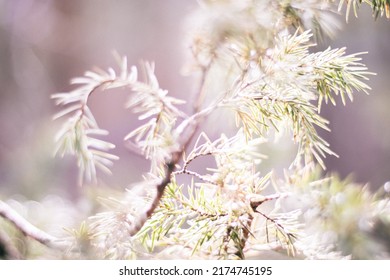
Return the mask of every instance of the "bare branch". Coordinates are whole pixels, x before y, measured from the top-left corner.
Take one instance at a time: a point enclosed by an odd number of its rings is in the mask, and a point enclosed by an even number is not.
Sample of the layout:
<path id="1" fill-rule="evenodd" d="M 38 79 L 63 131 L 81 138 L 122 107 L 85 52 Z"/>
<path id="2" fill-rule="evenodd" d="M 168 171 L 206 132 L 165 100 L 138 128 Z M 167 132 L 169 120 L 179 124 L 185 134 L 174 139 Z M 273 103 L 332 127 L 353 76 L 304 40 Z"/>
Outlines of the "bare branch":
<path id="1" fill-rule="evenodd" d="M 133 236 L 142 228 L 145 223 L 153 214 L 155 210 L 158 206 L 163 195 L 166 187 L 171 181 L 171 175 L 179 158 L 180 157 L 175 157 L 174 160 L 166 165 L 165 173 L 164 177 L 161 181 L 156 187 L 157 191 L 156 195 L 153 200 L 151 204 L 144 214 L 130 232 L 130 235 Z"/>
<path id="2" fill-rule="evenodd" d="M 134 235 L 142 228 L 145 223 L 153 214 L 155 210 L 158 206 L 163 195 L 166 187 L 171 181 L 171 177 L 175 169 L 176 165 L 180 160 L 183 154 L 187 149 L 192 140 L 195 135 L 198 128 L 202 120 L 209 110 L 208 108 L 201 111 L 200 106 L 202 102 L 207 75 L 210 68 L 212 64 L 213 60 L 211 60 L 206 67 L 202 68 L 202 76 L 196 102 L 195 101 L 194 111 L 192 116 L 183 121 L 182 126 L 177 127 L 176 132 L 180 129 L 180 136 L 178 140 L 179 146 L 179 151 L 172 152 L 170 161 L 165 163 L 165 174 L 160 183 L 156 186 L 157 192 L 156 196 L 154 198 L 152 203 L 147 210 L 142 218 L 138 222 L 130 234 Z"/>
<path id="3" fill-rule="evenodd" d="M 14 226 L 26 236 L 30 237 L 44 245 L 51 248 L 56 249 L 62 250 L 66 248 L 66 244 L 64 244 L 57 238 L 41 230 L 29 222 L 14 210 L 7 204 L 0 200 L 0 216 L 12 223 Z"/>

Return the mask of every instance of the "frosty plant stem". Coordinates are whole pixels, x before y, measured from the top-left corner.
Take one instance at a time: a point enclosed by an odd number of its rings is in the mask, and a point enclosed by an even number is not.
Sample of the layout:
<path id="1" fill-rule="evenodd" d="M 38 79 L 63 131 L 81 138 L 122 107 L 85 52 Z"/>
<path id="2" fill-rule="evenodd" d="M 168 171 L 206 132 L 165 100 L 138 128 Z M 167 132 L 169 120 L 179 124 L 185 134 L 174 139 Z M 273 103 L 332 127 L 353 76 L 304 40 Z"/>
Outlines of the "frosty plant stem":
<path id="1" fill-rule="evenodd" d="M 30 237 L 34 239 L 42 244 L 51 248 L 62 250 L 68 248 L 69 244 L 61 243 L 61 240 L 58 239 L 39 229 L 25 219 L 8 205 L 4 202 L 0 200 L 0 216 L 11 222 L 12 224 L 26 236 Z"/>

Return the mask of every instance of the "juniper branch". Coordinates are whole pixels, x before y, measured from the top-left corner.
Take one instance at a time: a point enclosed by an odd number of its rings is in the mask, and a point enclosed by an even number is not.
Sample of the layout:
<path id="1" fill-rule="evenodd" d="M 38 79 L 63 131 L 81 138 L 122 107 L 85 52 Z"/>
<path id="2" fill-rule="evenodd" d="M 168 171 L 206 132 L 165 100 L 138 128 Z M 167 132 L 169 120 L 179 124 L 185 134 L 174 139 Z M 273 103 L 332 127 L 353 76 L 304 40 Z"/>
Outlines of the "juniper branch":
<path id="1" fill-rule="evenodd" d="M 111 68 L 107 73 L 89 73 L 77 82 L 86 85 L 78 89 L 78 98 L 72 92 L 68 95 L 60 94 L 55 96 L 66 105 L 78 103 L 67 108 L 63 115 L 73 111 L 81 112 L 80 125 L 90 129 L 90 112 L 83 100 L 99 88 L 93 86 L 107 79 L 116 79 L 116 83 L 107 82 L 107 88 L 127 86 L 133 94 L 128 105 L 139 115 L 138 119 L 146 122 L 128 134 L 124 140 L 132 138 L 145 157 L 151 160 L 150 180 L 145 179 L 145 185 L 155 191 L 151 197 L 143 198 L 149 203 L 140 210 L 133 198 L 118 199 L 120 206 L 103 218 L 97 215 L 96 232 L 102 236 L 103 243 L 96 242 L 107 250 L 105 257 L 112 255 L 113 250 L 121 251 L 118 256 L 126 256 L 140 242 L 153 248 L 158 244 L 181 244 L 202 254 L 217 255 L 219 250 L 223 255 L 244 258 L 245 248 L 263 242 L 272 245 L 277 242 L 294 253 L 294 239 L 298 231 L 300 210 L 287 212 L 276 203 L 272 215 L 259 209 L 266 201 L 275 200 L 290 194 L 283 192 L 268 196 L 262 195 L 270 180 L 269 175 L 261 176 L 254 166 L 262 159 L 253 143 L 263 141 L 272 125 L 276 130 L 282 125 L 286 124 L 299 146 L 295 164 L 305 159 L 304 169 L 311 164 L 315 157 L 320 165 L 326 154 L 333 154 L 328 145 L 317 133 L 316 128 L 327 129 L 328 122 L 319 115 L 322 101 L 335 103 L 335 96 L 339 95 L 344 104 L 347 96 L 352 100 L 352 92 L 356 90 L 366 92 L 369 88 L 364 82 L 369 74 L 357 55 L 345 55 L 345 49 L 328 50 L 311 54 L 309 48 L 313 46 L 310 32 L 304 28 L 330 30 L 332 26 L 325 26 L 329 1 L 317 1 L 273 2 L 269 16 L 265 20 L 257 16 L 267 8 L 266 1 L 250 1 L 239 8 L 231 1 L 220 1 L 220 5 L 209 5 L 210 19 L 205 15 L 205 21 L 193 41 L 192 50 L 200 74 L 190 116 L 178 110 L 175 105 L 183 102 L 167 95 L 167 91 L 160 88 L 154 72 L 154 64 L 145 64 L 146 82 L 138 81 L 135 70 L 128 73 L 125 58 L 122 63 L 120 79 Z M 237 114 L 238 135 L 230 138 L 222 134 L 216 141 L 211 141 L 204 133 L 200 133 L 193 149 L 187 157 L 183 157 L 206 117 L 219 108 L 228 108 Z M 202 175 L 189 169 L 189 164 L 195 159 L 209 154 L 216 160 L 216 168 L 206 169 L 213 174 Z M 197 181 L 196 189 L 192 184 L 185 193 L 175 182 L 178 174 L 187 174 Z M 265 229 L 257 230 L 256 218 L 265 218 Z M 208 93 L 216 97 L 209 105 L 204 102 Z M 364 1 L 377 5 L 389 0 Z M 348 0 L 348 5 L 360 3 L 364 0 Z M 211 81 L 212 74 L 220 74 L 219 80 Z M 287 35 L 292 30 L 296 30 L 295 34 Z M 85 138 L 85 142 L 91 138 L 80 134 Z M 183 120 L 178 126 L 177 119 Z"/>
<path id="2" fill-rule="evenodd" d="M 142 228 L 145 223 L 153 214 L 156 208 L 158 207 L 165 190 L 167 186 L 171 181 L 171 177 L 176 168 L 176 166 L 179 162 L 183 154 L 187 149 L 196 133 L 197 130 L 204 116 L 203 112 L 208 112 L 208 109 L 201 111 L 200 108 L 201 100 L 203 95 L 204 87 L 209 69 L 210 69 L 212 61 L 206 67 L 202 68 L 202 76 L 199 89 L 196 100 L 195 104 L 199 104 L 194 107 L 194 112 L 193 116 L 183 121 L 183 125 L 180 129 L 180 134 L 181 136 L 178 140 L 180 149 L 177 151 L 173 151 L 170 158 L 170 161 L 164 164 L 165 168 L 163 177 L 160 182 L 156 187 L 157 193 L 148 209 L 145 212 L 145 213 L 139 220 L 130 233 L 130 235 L 134 235 Z"/>
<path id="3" fill-rule="evenodd" d="M 263 213 L 263 212 L 256 209 L 255 212 L 259 214 L 265 218 L 267 222 L 270 221 L 276 228 L 275 234 L 277 240 L 281 240 L 278 237 L 278 232 L 280 232 L 285 239 L 284 241 L 293 254 L 294 254 L 295 249 L 293 244 L 293 240 L 297 238 L 294 234 L 287 231 L 283 224 L 278 221 L 277 220 L 277 219 L 272 218 L 268 215 Z M 268 225 L 266 225 L 266 231 L 267 243 L 271 242 L 269 240 Z"/>

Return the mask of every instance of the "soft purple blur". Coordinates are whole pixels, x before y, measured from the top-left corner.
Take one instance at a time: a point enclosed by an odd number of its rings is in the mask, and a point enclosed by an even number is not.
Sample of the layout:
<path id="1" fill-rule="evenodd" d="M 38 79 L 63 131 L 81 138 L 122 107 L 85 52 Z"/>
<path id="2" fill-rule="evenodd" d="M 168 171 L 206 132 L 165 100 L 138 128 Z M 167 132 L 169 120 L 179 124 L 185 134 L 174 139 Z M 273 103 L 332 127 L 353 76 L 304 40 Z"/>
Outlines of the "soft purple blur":
<path id="1" fill-rule="evenodd" d="M 183 40 L 185 33 L 184 19 L 197 5 L 196 1 L 169 0 L 161 1 L 146 0 L 132 1 L 125 0 L 107 1 L 86 0 L 82 1 L 26 0 L 0 1 L 0 193 L 14 194 L 21 193 L 33 199 L 41 193 L 62 192 L 75 198 L 80 190 L 77 184 L 77 172 L 73 159 L 68 157 L 64 160 L 52 157 L 54 147 L 53 138 L 61 122 L 52 120 L 52 115 L 58 110 L 50 99 L 52 93 L 71 90 L 68 80 L 95 66 L 106 68 L 115 64 L 112 54 L 113 49 L 128 57 L 129 64 L 138 64 L 141 59 L 155 61 L 157 74 L 161 87 L 169 90 L 170 94 L 188 100 L 193 90 L 189 79 L 180 75 L 187 50 Z M 373 20 L 369 9 L 362 9 L 358 20 L 351 17 L 349 22 L 338 35 L 335 41 L 328 40 L 318 48 L 347 46 L 347 53 L 369 51 L 364 60 L 370 71 L 377 72 L 377 76 L 372 76 L 369 84 L 372 88 L 371 95 L 357 94 L 354 102 L 344 107 L 340 104 L 334 108 L 329 106 L 323 110 L 324 116 L 330 120 L 331 133 L 322 133 L 341 158 L 328 158 L 326 162 L 330 171 L 335 170 L 343 176 L 353 173 L 358 182 L 369 182 L 376 188 L 390 179 L 390 96 L 387 91 L 390 86 L 389 72 L 390 68 L 390 22 L 384 19 Z M 125 94 L 119 90 L 97 95 L 91 100 L 91 106 L 101 127 L 110 131 L 109 140 L 117 145 L 115 153 L 121 157 L 121 161 L 115 163 L 114 176 L 102 178 L 107 184 L 119 188 L 141 179 L 141 174 L 149 168 L 147 162 L 130 152 L 123 144 L 123 138 L 135 124 L 135 116 L 124 108 Z"/>

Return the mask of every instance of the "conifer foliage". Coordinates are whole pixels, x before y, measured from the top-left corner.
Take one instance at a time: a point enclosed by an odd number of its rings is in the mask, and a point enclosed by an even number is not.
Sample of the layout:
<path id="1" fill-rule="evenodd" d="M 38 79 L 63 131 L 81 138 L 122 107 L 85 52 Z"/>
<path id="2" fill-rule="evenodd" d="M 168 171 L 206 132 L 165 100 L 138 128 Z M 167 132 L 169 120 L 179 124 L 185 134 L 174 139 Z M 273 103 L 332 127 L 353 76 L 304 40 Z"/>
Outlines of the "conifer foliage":
<path id="1" fill-rule="evenodd" d="M 375 19 L 383 14 L 389 17 L 389 2 L 376 0 L 367 1 L 291 0 L 287 1 L 265 0 L 259 1 L 201 0 L 189 28 L 191 59 L 188 63 L 196 90 L 194 100 L 182 100 L 172 97 L 167 90 L 160 87 L 154 63 L 146 62 L 139 66 L 129 66 L 127 58 L 116 55 L 117 66 L 106 70 L 87 71 L 84 75 L 70 81 L 76 87 L 71 91 L 51 95 L 61 110 L 54 118 L 63 120 L 63 125 L 56 138 L 58 155 L 72 154 L 76 157 L 80 173 L 80 184 L 96 182 L 100 172 L 111 173 L 110 168 L 118 157 L 111 152 L 115 145 L 100 139 L 109 132 L 99 126 L 89 106 L 90 95 L 116 88 L 122 88 L 128 92 L 127 107 L 138 117 L 139 125 L 126 136 L 124 141 L 130 141 L 150 163 L 150 170 L 141 182 L 133 182 L 135 189 L 125 189 L 120 196 L 101 199 L 107 210 L 94 215 L 66 239 L 50 238 L 50 246 L 64 248 L 68 257 L 81 258 L 89 257 L 115 259 L 176 258 L 227 259 L 265 258 L 330 259 L 361 258 L 390 258 L 390 204 L 387 188 L 375 193 L 364 187 L 347 180 L 340 180 L 336 174 L 326 174 L 323 159 L 327 156 L 337 156 L 326 141 L 318 134 L 318 130 L 328 130 L 328 121 L 320 115 L 321 106 L 345 104 L 359 93 L 367 93 L 370 89 L 366 82 L 371 74 L 360 60 L 363 53 L 349 54 L 346 48 L 311 51 L 320 36 L 334 36 L 336 31 L 336 9 L 346 10 L 347 20 L 351 10 L 357 15 L 359 6 L 365 4 L 371 5 Z M 282 176 L 261 170 L 263 158 L 274 156 L 267 153 L 264 143 L 271 140 L 275 134 L 287 135 L 296 148 L 295 157 Z M 202 124 L 213 115 L 221 112 L 236 120 L 236 130 L 232 134 L 229 130 L 214 139 L 202 129 Z M 200 172 L 193 168 L 195 162 L 210 163 L 210 157 L 214 163 Z M 185 112 L 184 102 L 193 102 L 192 112 Z M 0 215 L 12 221 L 5 213 L 0 206 Z"/>

